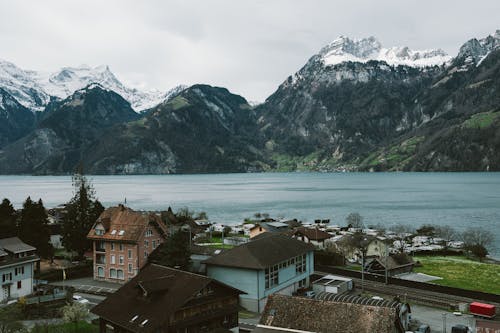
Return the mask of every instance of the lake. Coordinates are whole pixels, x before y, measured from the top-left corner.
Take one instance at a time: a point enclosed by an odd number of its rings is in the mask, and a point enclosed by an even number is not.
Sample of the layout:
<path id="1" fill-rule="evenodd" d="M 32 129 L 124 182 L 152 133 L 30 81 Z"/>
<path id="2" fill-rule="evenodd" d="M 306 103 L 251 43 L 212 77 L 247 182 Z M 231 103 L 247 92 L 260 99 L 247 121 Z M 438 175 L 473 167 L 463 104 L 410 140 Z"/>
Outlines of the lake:
<path id="1" fill-rule="evenodd" d="M 244 218 L 251 217 L 257 212 L 268 213 L 274 217 L 296 218 L 311 222 L 315 219 L 330 219 L 332 224 L 344 225 L 345 217 L 351 212 L 359 212 L 367 225 L 380 223 L 387 226 L 398 224 L 408 224 L 416 227 L 428 223 L 454 226 L 458 231 L 470 226 L 481 226 L 490 230 L 495 234 L 497 247 L 495 257 L 500 255 L 500 173 L 261 173 L 253 174 L 154 175 L 144 176 L 89 176 L 93 183 L 97 196 L 105 206 L 126 202 L 131 208 L 143 210 L 161 210 L 171 206 L 174 210 L 186 206 L 195 211 L 205 211 L 213 222 L 228 224 L 241 223 Z M 18 209 L 27 196 L 37 199 L 42 198 L 46 207 L 54 207 L 69 200 L 72 195 L 71 176 L 0 176 L 0 198 L 8 197 Z"/>

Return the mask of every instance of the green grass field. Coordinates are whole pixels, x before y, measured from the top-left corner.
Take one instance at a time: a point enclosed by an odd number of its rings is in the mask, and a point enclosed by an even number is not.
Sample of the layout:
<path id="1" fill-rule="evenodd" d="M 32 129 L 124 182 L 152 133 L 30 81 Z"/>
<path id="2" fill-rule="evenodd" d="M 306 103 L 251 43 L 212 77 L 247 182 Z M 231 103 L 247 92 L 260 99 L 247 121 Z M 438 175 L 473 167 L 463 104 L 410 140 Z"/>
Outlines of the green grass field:
<path id="1" fill-rule="evenodd" d="M 414 261 L 420 261 L 423 267 L 416 267 L 413 271 L 441 277 L 442 280 L 431 281 L 432 283 L 459 288 L 486 292 L 500 295 L 500 265 L 482 263 L 458 256 L 416 256 Z"/>

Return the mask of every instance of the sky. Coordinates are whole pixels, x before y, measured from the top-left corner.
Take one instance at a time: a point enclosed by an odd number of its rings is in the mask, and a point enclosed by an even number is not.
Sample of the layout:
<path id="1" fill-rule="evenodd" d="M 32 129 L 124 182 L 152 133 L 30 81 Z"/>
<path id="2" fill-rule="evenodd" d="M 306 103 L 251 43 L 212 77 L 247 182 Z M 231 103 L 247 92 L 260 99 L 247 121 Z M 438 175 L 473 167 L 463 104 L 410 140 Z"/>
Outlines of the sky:
<path id="1" fill-rule="evenodd" d="M 290 75 L 302 67 L 311 56 L 340 35 L 356 38 L 375 36 L 385 47 L 407 46 L 413 49 L 440 48 L 454 56 L 462 43 L 473 37 L 482 38 L 500 28 L 500 1 L 496 0 L 351 0 L 347 1 L 325 0 L 212 0 L 146 1 L 110 0 L 102 1 L 0 0 L 0 59 L 10 61 L 24 69 L 55 71 L 61 67 L 85 64 L 92 66 L 108 65 L 119 80 L 129 86 L 144 89 L 167 90 L 180 84 L 204 83 L 224 87 L 254 102 L 264 101 Z"/>

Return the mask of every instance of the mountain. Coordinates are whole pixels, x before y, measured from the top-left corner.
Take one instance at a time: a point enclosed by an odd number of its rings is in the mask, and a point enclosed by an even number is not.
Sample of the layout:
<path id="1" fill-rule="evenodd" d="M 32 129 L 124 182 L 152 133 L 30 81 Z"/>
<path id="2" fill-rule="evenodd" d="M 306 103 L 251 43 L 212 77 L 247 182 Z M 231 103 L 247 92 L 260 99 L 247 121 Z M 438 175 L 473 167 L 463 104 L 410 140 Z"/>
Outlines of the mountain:
<path id="1" fill-rule="evenodd" d="M 11 142 L 16 140 L 29 133 L 35 126 L 35 115 L 29 110 L 17 102 L 17 100 L 11 96 L 8 92 L 1 88 L 0 89 L 0 148 Z"/>
<path id="2" fill-rule="evenodd" d="M 52 99 L 64 99 L 72 94 L 76 91 L 85 87 L 93 83 L 97 83 L 104 87 L 117 93 L 130 102 L 134 110 L 139 111 L 150 109 L 186 87 L 184 86 L 178 86 L 166 92 L 154 91 L 142 91 L 124 86 L 110 70 L 108 66 L 99 66 L 93 68 L 85 65 L 78 67 L 65 67 L 54 73 L 32 71 L 30 70 L 24 70 L 9 62 L 0 60 L 0 87 L 8 92 L 24 106 L 32 110 L 41 111 L 47 106 Z"/>
<path id="3" fill-rule="evenodd" d="M 258 147 L 263 144 L 255 134 L 257 133 L 255 116 L 246 100 L 242 97 L 231 93 L 227 89 L 203 85 L 194 85 L 183 91 L 174 98 L 155 107 L 142 118 L 136 121 L 123 124 L 104 134 L 97 143 L 87 151 L 85 163 L 90 173 L 105 174 L 142 174 L 232 172 L 258 171 L 268 167 L 265 162 L 265 158 Z"/>
<path id="4" fill-rule="evenodd" d="M 261 130 L 267 139 L 266 148 L 278 163 L 280 169 L 291 170 L 298 168 L 328 170 L 335 168 L 355 167 L 360 157 L 376 148 L 389 142 L 395 137 L 421 124 L 431 118 L 430 114 L 415 106 L 414 97 L 431 84 L 433 79 L 442 69 L 438 64 L 449 60 L 439 51 L 411 51 L 405 48 L 405 54 L 394 52 L 395 48 L 385 50 L 373 37 L 355 41 L 341 37 L 315 55 L 296 73 L 288 78 L 266 101 L 256 109 Z M 390 53 L 393 65 L 384 60 L 374 60 Z M 424 59 L 433 66 L 421 67 Z M 413 55 L 413 63 L 407 55 Z"/>
<path id="5" fill-rule="evenodd" d="M 76 92 L 64 100 L 52 103 L 34 130 L 24 137 L 0 150 L 0 173 L 34 173 L 38 174 L 69 173 L 75 170 L 85 157 L 83 152 L 104 133 L 114 126 L 121 123 L 135 120 L 140 117 L 131 107 L 129 103 L 113 91 L 108 90 L 97 84 L 93 84 Z"/>
<path id="6" fill-rule="evenodd" d="M 128 101 L 137 96 L 136 105 L 151 105 L 149 97 L 134 94 L 121 85 L 107 68 L 93 69 L 66 69 L 49 79 L 43 79 L 41 74 L 23 71 L 11 64 L 1 64 L 0 82 L 0 173 L 33 173 L 37 174 L 70 173 L 78 166 L 93 174 L 148 174 L 314 170 L 319 171 L 357 170 L 370 171 L 467 171 L 500 170 L 500 30 L 488 37 L 468 40 L 453 59 L 440 49 L 419 51 L 403 47 L 384 48 L 374 37 L 356 40 L 341 36 L 311 57 L 302 68 L 286 79 L 264 103 L 252 106 L 242 97 L 231 93 L 227 89 L 200 84 L 176 89 L 171 95 L 155 100 L 162 102 L 139 113 L 135 112 Z M 44 106 L 44 111 L 35 115 L 19 101 Z M 92 83 L 62 99 L 66 94 L 86 82 L 85 76 L 104 83 Z M 13 78 L 6 81 L 6 70 Z"/>

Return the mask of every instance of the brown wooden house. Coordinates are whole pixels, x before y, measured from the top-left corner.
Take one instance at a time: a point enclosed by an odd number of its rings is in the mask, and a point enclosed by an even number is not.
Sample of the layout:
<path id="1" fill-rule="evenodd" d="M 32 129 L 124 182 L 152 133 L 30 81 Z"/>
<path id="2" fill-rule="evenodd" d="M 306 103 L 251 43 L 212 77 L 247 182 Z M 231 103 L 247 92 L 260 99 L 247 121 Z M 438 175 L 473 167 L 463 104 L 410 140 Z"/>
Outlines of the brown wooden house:
<path id="1" fill-rule="evenodd" d="M 100 317 L 100 333 L 109 332 L 119 333 L 124 332 L 148 332 L 161 333 L 180 332 L 184 333 L 199 332 L 209 332 L 220 329 L 234 329 L 238 327 L 238 298 L 241 291 L 207 277 L 150 263 L 138 275 L 90 311 Z"/>

